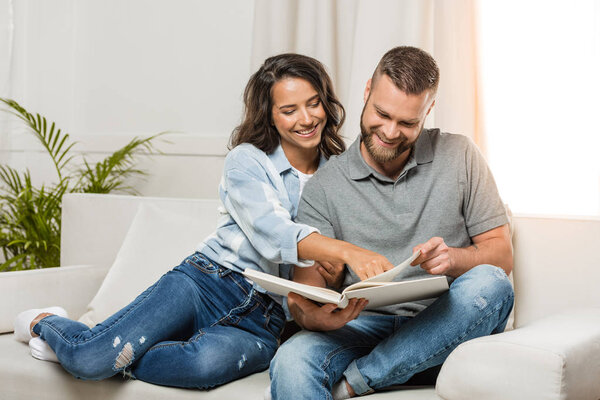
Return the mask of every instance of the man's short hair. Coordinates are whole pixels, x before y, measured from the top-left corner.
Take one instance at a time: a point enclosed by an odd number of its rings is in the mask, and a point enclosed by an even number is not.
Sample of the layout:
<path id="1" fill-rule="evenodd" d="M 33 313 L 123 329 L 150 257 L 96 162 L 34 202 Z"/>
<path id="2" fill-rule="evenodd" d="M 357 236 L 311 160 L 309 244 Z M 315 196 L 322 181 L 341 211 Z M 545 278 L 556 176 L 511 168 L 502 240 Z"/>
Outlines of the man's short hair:
<path id="1" fill-rule="evenodd" d="M 426 52 L 418 48 L 407 46 L 399 46 L 388 51 L 382 58 L 378 64 L 372 78 L 372 85 L 374 85 L 379 77 L 383 74 L 387 75 L 393 82 L 397 88 L 408 94 L 419 94 L 427 90 L 431 90 L 434 94 L 437 90 L 439 79 L 439 69 L 434 59 Z"/>

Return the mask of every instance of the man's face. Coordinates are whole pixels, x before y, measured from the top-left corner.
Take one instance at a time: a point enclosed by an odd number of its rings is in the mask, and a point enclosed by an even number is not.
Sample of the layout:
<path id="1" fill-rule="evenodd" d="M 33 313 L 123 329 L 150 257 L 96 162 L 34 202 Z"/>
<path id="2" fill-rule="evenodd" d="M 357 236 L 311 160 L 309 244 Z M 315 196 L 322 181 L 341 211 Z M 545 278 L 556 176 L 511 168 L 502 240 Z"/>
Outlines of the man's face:
<path id="1" fill-rule="evenodd" d="M 362 139 L 369 156 L 377 163 L 382 164 L 390 162 L 396 159 L 413 147 L 423 127 L 426 118 L 434 104 L 434 94 L 428 91 L 415 95 L 407 94 L 399 89 L 387 75 L 383 74 L 378 78 L 373 86 L 370 79 L 365 90 L 365 104 L 361 116 L 361 129 Z"/>

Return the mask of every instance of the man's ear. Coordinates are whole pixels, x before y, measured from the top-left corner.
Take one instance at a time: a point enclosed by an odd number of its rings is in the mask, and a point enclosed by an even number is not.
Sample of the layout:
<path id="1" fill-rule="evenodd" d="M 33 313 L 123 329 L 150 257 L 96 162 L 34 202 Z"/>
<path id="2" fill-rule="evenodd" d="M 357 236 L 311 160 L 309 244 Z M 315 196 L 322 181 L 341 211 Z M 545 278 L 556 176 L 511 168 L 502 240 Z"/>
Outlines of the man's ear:
<path id="1" fill-rule="evenodd" d="M 435 98 L 429 107 L 428 112 L 427 110 L 426 116 L 428 115 L 434 106 L 435 104 Z"/>
<path id="2" fill-rule="evenodd" d="M 363 99 L 365 103 L 366 103 L 370 93 L 372 81 L 371 77 L 367 82 L 366 85 L 364 93 L 364 99 Z"/>

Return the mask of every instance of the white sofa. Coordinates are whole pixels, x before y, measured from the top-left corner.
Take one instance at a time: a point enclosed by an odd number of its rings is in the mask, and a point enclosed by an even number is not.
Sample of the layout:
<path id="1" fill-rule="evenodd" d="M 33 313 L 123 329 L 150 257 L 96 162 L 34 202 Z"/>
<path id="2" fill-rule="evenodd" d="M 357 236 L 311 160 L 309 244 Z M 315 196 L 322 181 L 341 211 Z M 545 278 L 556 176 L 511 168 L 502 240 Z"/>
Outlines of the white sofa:
<path id="1" fill-rule="evenodd" d="M 467 342 L 457 348 L 443 366 L 435 386 L 402 387 L 369 395 L 374 399 L 509 399 L 583 399 L 598 400 L 600 396 L 600 289 L 600 218 L 562 218 L 518 215 L 513 217 L 515 258 L 514 279 L 516 298 L 513 331 Z M 0 399 L 188 399 L 261 399 L 269 380 L 266 371 L 209 391 L 189 390 L 162 387 L 116 377 L 100 382 L 80 381 L 68 374 L 57 364 L 35 360 L 29 354 L 28 346 L 13 339 L 12 322 L 18 312 L 25 309 L 51 305 L 63 305 L 73 318 L 82 315 L 97 291 L 120 248 L 139 205 L 151 203 L 163 209 L 200 209 L 204 211 L 207 232 L 213 229 L 217 216 L 218 201 L 78 194 L 64 196 L 63 208 L 61 268 L 0 274 Z"/>

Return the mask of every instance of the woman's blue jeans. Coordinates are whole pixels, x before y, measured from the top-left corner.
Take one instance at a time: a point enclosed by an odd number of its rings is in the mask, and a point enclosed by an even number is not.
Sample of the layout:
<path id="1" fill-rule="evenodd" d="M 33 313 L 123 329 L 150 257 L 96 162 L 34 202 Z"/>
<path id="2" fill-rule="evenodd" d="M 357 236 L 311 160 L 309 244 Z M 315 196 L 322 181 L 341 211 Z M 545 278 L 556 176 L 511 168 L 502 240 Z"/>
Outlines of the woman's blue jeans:
<path id="1" fill-rule="evenodd" d="M 121 372 L 137 379 L 156 384 L 190 388 L 210 388 L 267 368 L 276 350 L 285 319 L 282 308 L 268 296 L 255 291 L 242 275 L 217 265 L 198 253 L 186 258 L 178 267 L 164 275 L 130 304 L 103 322 L 90 329 L 84 324 L 54 315 L 43 319 L 32 328 L 55 352 L 62 366 L 76 378 L 97 380 L 107 378 Z"/>
<path id="2" fill-rule="evenodd" d="M 362 395 L 378 389 L 405 382 L 417 373 L 443 363 L 452 350 L 461 343 L 474 338 L 503 331 L 512 308 L 514 295 L 512 287 L 504 271 L 491 265 L 480 265 L 467 272 L 455 280 L 448 291 L 427 308 L 412 318 L 389 315 L 360 316 L 340 329 L 328 332 L 300 331 L 281 346 L 271 364 L 271 390 L 273 399 L 331 399 L 331 388 L 344 377 L 357 394 Z"/>

